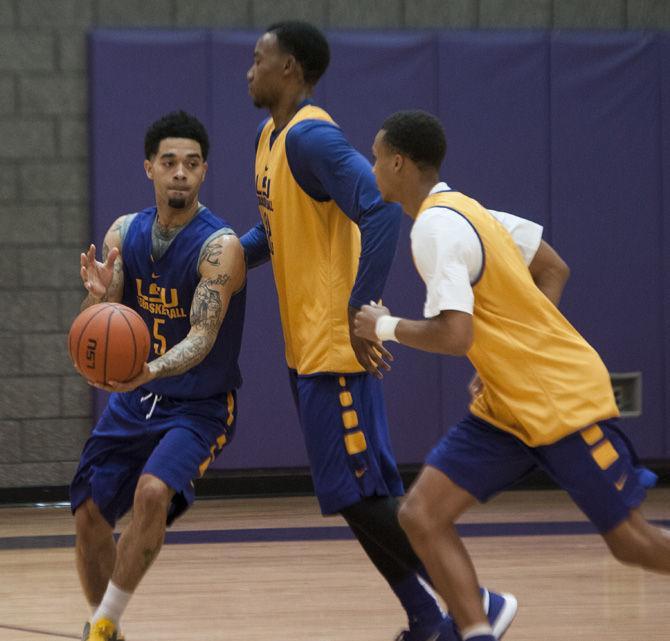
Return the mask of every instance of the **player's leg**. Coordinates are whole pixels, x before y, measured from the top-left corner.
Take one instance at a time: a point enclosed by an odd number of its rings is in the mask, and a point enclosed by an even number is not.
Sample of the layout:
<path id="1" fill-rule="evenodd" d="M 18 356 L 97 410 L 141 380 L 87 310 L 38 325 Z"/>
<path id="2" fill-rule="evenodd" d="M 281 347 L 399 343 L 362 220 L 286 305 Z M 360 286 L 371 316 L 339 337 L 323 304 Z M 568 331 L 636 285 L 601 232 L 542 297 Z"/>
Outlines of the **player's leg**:
<path id="1" fill-rule="evenodd" d="M 169 504 L 175 491 L 160 479 L 150 474 L 142 474 L 137 484 L 133 502 L 133 512 L 131 520 L 119 539 L 115 564 L 100 604 L 92 616 L 90 636 L 91 640 L 115 640 L 122 616 L 129 603 L 136 588 L 159 553 L 163 543 Z"/>
<path id="2" fill-rule="evenodd" d="M 158 555 L 163 543 L 166 526 L 190 507 L 194 499 L 192 480 L 201 476 L 218 453 L 233 438 L 236 413 L 235 393 L 231 392 L 219 398 L 196 401 L 163 401 L 157 404 L 146 427 L 150 432 L 154 426 L 160 439 L 147 458 L 134 494 L 132 519 L 118 541 L 116 564 L 102 602 L 92 618 L 93 629 L 101 622 L 110 623 L 113 629 L 118 629 L 121 618 L 135 590 Z"/>
<path id="3" fill-rule="evenodd" d="M 638 510 L 632 510 L 627 519 L 610 531 L 603 534 L 604 539 L 615 558 L 625 564 L 638 566 L 651 571 L 662 573 L 670 573 L 670 532 L 654 526 L 647 521 Z"/>
<path id="4" fill-rule="evenodd" d="M 76 536 L 75 551 L 77 569 L 82 589 L 92 612 L 96 609 L 101 601 L 114 567 L 116 555 L 116 545 L 113 535 L 113 528 L 102 515 L 94 501 L 88 497 L 76 510 L 74 515 Z"/>
<path id="5" fill-rule="evenodd" d="M 117 560 L 110 580 L 121 590 L 130 593 L 134 592 L 142 578 L 158 555 L 163 543 L 166 528 L 168 509 L 176 491 L 162 480 L 151 474 L 144 473 L 139 479 L 135 493 L 131 520 L 119 539 L 117 549 Z"/>
<path id="6" fill-rule="evenodd" d="M 417 573 L 427 580 L 428 576 L 398 521 L 399 499 L 394 496 L 383 497 L 375 496 L 366 498 L 353 505 L 343 509 L 340 512 L 356 535 L 359 541 L 365 538 L 371 540 L 384 554 L 392 556 L 401 567 L 406 571 Z"/>
<path id="7" fill-rule="evenodd" d="M 402 603 L 412 599 L 412 605 L 405 609 L 415 614 L 409 629 L 401 639 L 424 638 L 426 630 L 437 619 L 431 590 L 426 595 L 426 584 L 433 583 L 398 522 L 399 500 L 395 497 L 370 497 L 341 512 L 374 565 L 387 580 L 391 588 Z M 511 594 L 498 594 L 479 587 L 480 598 L 489 622 L 500 637 L 507 629 L 515 616 L 517 605 L 516 600 Z M 452 622 L 447 619 L 439 627 L 441 633 L 440 640 L 450 638 L 449 634 L 453 635 Z M 412 574 L 397 574 L 398 563 Z"/>
<path id="8" fill-rule="evenodd" d="M 434 595 L 426 589 L 426 583 L 419 579 L 419 575 L 427 576 L 420 561 L 412 549 L 406 536 L 399 526 L 396 515 L 396 509 L 392 507 L 398 501 L 393 497 L 376 497 L 363 500 L 354 506 L 345 509 L 341 512 L 361 546 L 375 567 L 384 578 L 408 614 L 408 629 L 397 638 L 403 641 L 410 641 L 414 639 L 427 639 L 439 629 L 442 634 L 440 641 L 455 638 L 451 621 L 446 619 Z M 376 542 L 377 537 L 373 537 L 357 523 L 364 523 L 369 525 L 371 513 L 379 517 L 380 509 L 389 509 L 390 515 L 383 518 L 395 532 L 393 537 L 385 537 L 387 545 L 391 545 L 391 538 L 396 541 L 396 551 L 405 548 L 405 559 L 411 562 L 406 563 L 396 554 L 390 553 Z M 375 519 L 374 530 L 379 526 L 381 519 Z M 365 509 L 368 502 L 372 505 L 370 510 Z"/>
<path id="9" fill-rule="evenodd" d="M 131 508 L 134 492 L 145 458 L 155 445 L 155 438 L 145 433 L 139 418 L 133 415 L 130 396 L 116 394 L 111 396 L 109 404 L 84 448 L 77 471 L 70 487 L 71 506 L 75 517 L 77 568 L 84 593 L 94 615 L 103 600 L 116 562 L 116 546 L 111 533 L 117 520 Z M 85 639 L 94 638 L 87 622 L 84 635 Z M 115 631 L 118 637 L 106 636 L 121 639 L 120 634 Z"/>
<path id="10" fill-rule="evenodd" d="M 444 473 L 429 466 L 425 466 L 409 492 L 400 509 L 399 515 L 400 523 L 406 532 L 412 545 L 428 570 L 434 585 L 445 600 L 453 617 L 461 630 L 468 630 L 475 626 L 488 626 L 488 621 L 482 605 L 479 589 L 479 583 L 471 560 L 456 530 L 455 523 L 459 516 L 477 501 L 474 497 L 451 481 Z"/>
<path id="11" fill-rule="evenodd" d="M 630 443 L 622 434 L 613 421 L 604 421 L 573 434 L 550 446 L 535 449 L 540 463 L 548 472 L 571 496 L 576 503 L 592 521 L 617 559 L 624 563 L 663 573 L 670 573 L 670 537 L 668 533 L 648 523 L 637 509 L 643 502 L 647 489 L 655 484 L 655 476 L 639 465 L 636 455 Z"/>
<path id="12" fill-rule="evenodd" d="M 407 533 L 412 545 L 428 571 L 435 587 L 446 602 L 463 638 L 489 641 L 501 638 L 516 613 L 516 600 L 510 595 L 496 596 L 495 616 L 485 611 L 477 577 L 469 555 L 458 534 L 455 524 L 460 515 L 476 502 L 488 500 L 491 496 L 521 479 L 535 467 L 533 460 L 515 438 L 470 415 L 449 431 L 428 456 L 426 464 L 402 504 L 399 513 L 400 523 Z"/>
<path id="13" fill-rule="evenodd" d="M 291 381 L 308 452 L 315 490 L 323 514 L 342 513 L 348 521 L 356 526 L 355 533 L 368 553 L 374 553 L 373 562 L 398 596 L 411 624 L 415 622 L 423 628 L 423 623 L 441 623 L 442 614 L 435 600 L 418 580 L 416 572 L 408 567 L 412 561 L 400 559 L 392 544 L 384 545 L 370 536 L 369 529 L 380 517 L 402 539 L 407 550 L 411 549 L 397 521 L 395 502 L 383 505 L 377 503 L 378 497 L 391 497 L 403 494 L 402 483 L 387 441 L 386 418 L 379 383 L 369 375 L 323 375 L 307 377 L 292 376 Z M 412 551 L 411 556 L 416 564 L 416 557 Z M 371 394 L 369 385 L 375 387 Z"/>

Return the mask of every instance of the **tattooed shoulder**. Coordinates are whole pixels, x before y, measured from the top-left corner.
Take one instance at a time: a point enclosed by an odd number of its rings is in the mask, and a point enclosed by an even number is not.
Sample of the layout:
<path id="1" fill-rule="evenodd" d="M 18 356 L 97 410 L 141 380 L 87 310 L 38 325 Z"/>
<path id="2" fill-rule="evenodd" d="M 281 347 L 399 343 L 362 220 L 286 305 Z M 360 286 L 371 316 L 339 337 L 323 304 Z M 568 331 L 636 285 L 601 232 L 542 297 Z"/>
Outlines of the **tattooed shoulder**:
<path id="1" fill-rule="evenodd" d="M 203 250 L 201 264 L 205 262 L 213 266 L 217 266 L 221 264 L 219 259 L 224 250 L 223 243 L 223 237 L 218 236 L 210 242 L 207 245 Z"/>

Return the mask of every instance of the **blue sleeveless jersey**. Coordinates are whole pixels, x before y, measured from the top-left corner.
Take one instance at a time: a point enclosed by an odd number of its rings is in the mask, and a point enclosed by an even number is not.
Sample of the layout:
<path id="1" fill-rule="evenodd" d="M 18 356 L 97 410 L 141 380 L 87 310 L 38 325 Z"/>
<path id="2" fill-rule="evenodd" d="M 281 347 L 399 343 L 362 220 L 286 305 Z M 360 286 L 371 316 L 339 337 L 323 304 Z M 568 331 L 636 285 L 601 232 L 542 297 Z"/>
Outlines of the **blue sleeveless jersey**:
<path id="1" fill-rule="evenodd" d="M 124 268 L 124 284 L 123 303 L 138 312 L 146 322 L 151 338 L 150 361 L 161 355 L 185 338 L 191 328 L 189 317 L 192 298 L 200 278 L 198 262 L 203 244 L 217 230 L 230 226 L 203 207 L 190 223 L 179 232 L 161 258 L 155 261 L 152 256 L 152 225 L 156 216 L 156 206 L 139 211 L 129 226 L 122 244 L 122 253 Z M 180 399 L 200 399 L 212 397 L 240 387 L 242 381 L 238 363 L 244 317 L 246 286 L 232 297 L 217 338 L 210 352 L 200 364 L 183 374 L 154 380 L 144 387 L 158 395 Z"/>

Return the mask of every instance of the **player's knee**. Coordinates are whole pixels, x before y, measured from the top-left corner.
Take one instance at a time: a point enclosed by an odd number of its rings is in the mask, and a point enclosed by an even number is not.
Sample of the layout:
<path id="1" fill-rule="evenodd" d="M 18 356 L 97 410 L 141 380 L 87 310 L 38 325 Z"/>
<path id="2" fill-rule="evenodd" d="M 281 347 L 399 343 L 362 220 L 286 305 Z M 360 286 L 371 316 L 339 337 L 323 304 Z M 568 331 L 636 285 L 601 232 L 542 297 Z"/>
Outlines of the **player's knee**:
<path id="1" fill-rule="evenodd" d="M 140 477 L 136 490 L 134 500 L 134 509 L 136 513 L 153 515 L 157 513 L 166 513 L 171 499 L 172 493 L 171 489 L 161 480 L 151 475 L 146 474 Z"/>
<path id="2" fill-rule="evenodd" d="M 91 498 L 90 498 L 76 508 L 74 516 L 76 532 L 79 537 L 85 537 L 91 535 L 96 536 L 103 531 L 111 530 L 111 526 L 107 522 L 96 505 Z"/>
<path id="3" fill-rule="evenodd" d="M 399 523 L 410 539 L 415 545 L 424 539 L 430 538 L 432 532 L 434 528 L 434 521 L 426 503 L 421 496 L 417 496 L 416 493 L 410 493 L 401 504 L 398 513 Z"/>
<path id="4" fill-rule="evenodd" d="M 646 567 L 657 552 L 654 543 L 645 532 L 636 529 L 632 527 L 626 527 L 612 536 L 605 536 L 605 539 L 612 554 L 618 561 L 626 565 L 641 566 Z"/>

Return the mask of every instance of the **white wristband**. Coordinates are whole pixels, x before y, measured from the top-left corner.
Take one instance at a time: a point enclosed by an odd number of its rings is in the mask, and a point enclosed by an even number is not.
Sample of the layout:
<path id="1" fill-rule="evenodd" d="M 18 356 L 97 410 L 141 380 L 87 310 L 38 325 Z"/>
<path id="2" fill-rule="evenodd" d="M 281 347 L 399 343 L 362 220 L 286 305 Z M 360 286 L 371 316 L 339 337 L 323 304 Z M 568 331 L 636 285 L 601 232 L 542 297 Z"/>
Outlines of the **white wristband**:
<path id="1" fill-rule="evenodd" d="M 379 340 L 383 342 L 384 341 L 390 340 L 398 342 L 395 333 L 396 327 L 401 319 L 398 317 L 394 317 L 389 315 L 379 316 L 376 322 L 375 331 Z"/>

